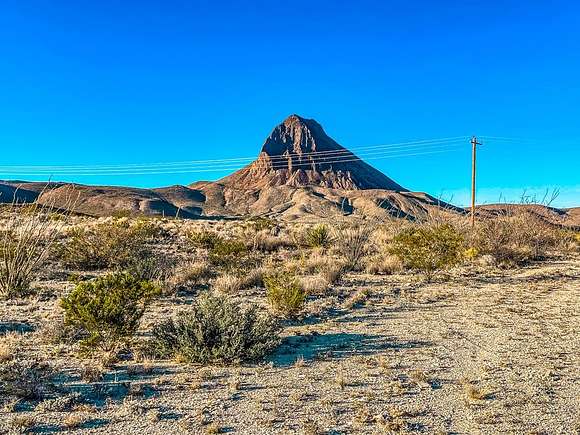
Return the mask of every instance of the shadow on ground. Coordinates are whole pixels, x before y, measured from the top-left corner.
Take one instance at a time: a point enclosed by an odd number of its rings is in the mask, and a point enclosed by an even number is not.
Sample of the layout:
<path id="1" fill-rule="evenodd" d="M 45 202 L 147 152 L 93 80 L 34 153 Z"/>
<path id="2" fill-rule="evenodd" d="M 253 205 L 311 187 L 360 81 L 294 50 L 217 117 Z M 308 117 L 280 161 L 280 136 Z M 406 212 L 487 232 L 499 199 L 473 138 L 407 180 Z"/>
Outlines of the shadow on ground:
<path id="1" fill-rule="evenodd" d="M 371 355 L 379 353 L 387 349 L 403 349 L 430 346 L 429 342 L 411 341 L 398 341 L 386 336 L 354 333 L 335 333 L 321 334 L 314 332 L 307 335 L 298 335 L 286 338 L 271 359 L 276 366 L 285 366 L 293 364 L 300 357 L 309 360 L 327 358 L 340 359 L 356 355 Z"/>

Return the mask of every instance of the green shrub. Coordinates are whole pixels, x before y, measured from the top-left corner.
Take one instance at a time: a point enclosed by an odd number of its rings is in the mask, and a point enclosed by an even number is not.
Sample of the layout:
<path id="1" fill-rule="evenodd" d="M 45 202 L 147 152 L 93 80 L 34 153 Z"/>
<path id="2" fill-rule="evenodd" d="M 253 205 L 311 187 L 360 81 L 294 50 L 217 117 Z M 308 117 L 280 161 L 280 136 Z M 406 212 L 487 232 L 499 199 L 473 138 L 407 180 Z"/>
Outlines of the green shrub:
<path id="1" fill-rule="evenodd" d="M 189 311 L 180 315 L 176 320 L 170 319 L 154 327 L 152 344 L 155 353 L 163 357 L 177 357 L 188 362 L 201 363 L 232 363 L 258 360 L 273 350 L 279 343 L 279 326 L 271 317 L 259 314 L 257 306 L 253 305 L 244 308 L 225 297 L 206 293 L 198 297 Z"/>
<path id="2" fill-rule="evenodd" d="M 76 228 L 70 231 L 68 241 L 61 246 L 59 256 L 66 266 L 82 269 L 122 268 L 139 258 L 147 255 L 147 244 L 160 234 L 158 227 L 147 221 L 138 221 L 132 224 L 129 220 L 119 219 L 109 223 L 103 223 L 87 228 Z"/>
<path id="3" fill-rule="evenodd" d="M 73 291 L 61 301 L 61 305 L 65 312 L 65 324 L 80 328 L 86 336 L 81 342 L 81 346 L 87 350 L 99 347 L 106 350 L 116 347 L 115 345 L 132 337 L 138 328 L 139 322 L 150 299 L 159 293 L 158 287 L 147 281 L 140 280 L 127 273 L 114 273 L 88 281 L 78 283 Z"/>
<path id="4" fill-rule="evenodd" d="M 320 224 L 308 229 L 305 236 L 305 241 L 308 246 L 313 248 L 318 247 L 328 247 L 331 243 L 331 234 L 326 224 Z"/>
<path id="5" fill-rule="evenodd" d="M 453 226 L 446 224 L 441 225 L 416 227 L 407 228 L 398 233 L 393 240 L 389 251 L 400 259 L 406 267 L 418 270 L 425 274 L 427 281 L 430 281 L 435 273 L 439 270 L 454 266 L 462 260 L 463 248 L 463 237 Z"/>
<path id="6" fill-rule="evenodd" d="M 207 249 L 211 249 L 218 243 L 223 240 L 217 233 L 211 231 L 204 230 L 200 231 L 194 231 L 190 232 L 187 236 L 189 241 L 196 247 Z"/>
<path id="7" fill-rule="evenodd" d="M 286 316 L 293 316 L 299 313 L 303 308 L 306 298 L 306 293 L 300 284 L 298 279 L 287 273 L 283 273 L 263 277 L 266 290 L 266 296 L 273 309 Z"/>
<path id="8" fill-rule="evenodd" d="M 239 266 L 243 256 L 244 258 L 248 252 L 247 247 L 243 241 L 232 239 L 220 239 L 210 248 L 208 257 L 209 261 L 215 266 L 229 268 Z"/>

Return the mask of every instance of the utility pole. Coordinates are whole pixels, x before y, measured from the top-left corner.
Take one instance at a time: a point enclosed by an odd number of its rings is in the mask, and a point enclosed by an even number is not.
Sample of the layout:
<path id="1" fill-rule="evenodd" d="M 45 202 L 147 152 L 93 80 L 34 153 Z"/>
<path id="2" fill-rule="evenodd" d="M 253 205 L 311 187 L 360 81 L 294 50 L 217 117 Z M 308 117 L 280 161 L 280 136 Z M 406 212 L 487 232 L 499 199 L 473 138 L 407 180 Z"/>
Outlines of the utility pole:
<path id="1" fill-rule="evenodd" d="M 472 151 L 472 176 L 471 209 L 471 225 L 473 229 L 475 226 L 475 213 L 476 191 L 476 149 L 478 145 L 482 145 L 477 140 L 476 136 L 471 137 Z"/>

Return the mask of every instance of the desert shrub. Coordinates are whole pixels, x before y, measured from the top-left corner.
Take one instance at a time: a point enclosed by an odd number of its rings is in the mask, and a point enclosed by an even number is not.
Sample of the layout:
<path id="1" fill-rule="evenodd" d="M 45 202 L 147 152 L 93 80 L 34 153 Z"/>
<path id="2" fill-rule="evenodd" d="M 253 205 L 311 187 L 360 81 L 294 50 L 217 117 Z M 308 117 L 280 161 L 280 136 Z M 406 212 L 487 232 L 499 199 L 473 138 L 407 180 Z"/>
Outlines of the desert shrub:
<path id="1" fill-rule="evenodd" d="M 201 363 L 232 363 L 258 360 L 273 350 L 279 344 L 279 325 L 267 315 L 261 315 L 255 305 L 243 307 L 222 296 L 207 293 L 199 296 L 188 312 L 183 313 L 175 320 L 171 319 L 154 327 L 152 345 L 155 353 L 163 357 L 176 356 L 188 362 Z"/>
<path id="2" fill-rule="evenodd" d="M 271 252 L 279 250 L 280 248 L 292 246 L 292 242 L 288 239 L 283 237 L 277 236 L 272 235 L 268 230 L 263 230 L 255 233 L 252 237 L 252 249 L 256 251 Z"/>
<path id="3" fill-rule="evenodd" d="M 168 291 L 175 291 L 185 289 L 189 289 L 192 287 L 206 284 L 214 275 L 209 263 L 206 261 L 190 261 L 176 266 L 165 281 L 165 286 Z"/>
<path id="4" fill-rule="evenodd" d="M 250 228 L 257 232 L 268 230 L 268 231 L 275 227 L 276 227 L 276 223 L 272 219 L 261 217 L 256 217 L 252 218 L 248 218 L 247 222 Z"/>
<path id="5" fill-rule="evenodd" d="M 209 261 L 216 266 L 225 267 L 230 267 L 237 264 L 241 257 L 247 254 L 248 250 L 246 244 L 240 240 L 230 239 L 219 239 L 219 241 L 213 245 L 209 251 Z"/>
<path id="6" fill-rule="evenodd" d="M 263 277 L 266 290 L 266 295 L 269 302 L 274 310 L 286 316 L 293 316 L 299 313 L 304 306 L 306 298 L 306 293 L 300 284 L 297 278 L 287 273 L 279 273 Z"/>
<path id="7" fill-rule="evenodd" d="M 242 289 L 242 280 L 238 276 L 231 274 L 227 273 L 218 277 L 217 277 L 213 284 L 213 288 L 218 291 L 226 294 L 235 293 Z"/>
<path id="8" fill-rule="evenodd" d="M 187 238 L 194 246 L 199 248 L 210 249 L 223 240 L 218 234 L 212 231 L 204 230 L 199 231 L 193 231 L 188 233 Z"/>
<path id="9" fill-rule="evenodd" d="M 352 270 L 356 270 L 360 269 L 362 260 L 369 252 L 369 241 L 372 231 L 370 228 L 362 226 L 353 226 L 349 227 L 342 227 L 337 230 L 335 238 L 336 241 L 335 246 L 338 252 L 345 259 L 345 267 Z"/>
<path id="10" fill-rule="evenodd" d="M 14 359 L 0 364 L 0 396 L 13 396 L 28 400 L 37 400 L 56 390 L 56 386 L 52 381 L 55 374 L 50 365 L 43 361 Z"/>
<path id="11" fill-rule="evenodd" d="M 367 259 L 365 263 L 365 271 L 370 274 L 392 274 L 402 270 L 403 266 L 401 260 L 397 257 L 393 255 L 386 255 L 382 252 Z"/>
<path id="12" fill-rule="evenodd" d="M 93 280 L 78 283 L 73 291 L 60 301 L 65 313 L 65 324 L 74 326 L 83 330 L 85 337 L 81 342 L 83 349 L 89 351 L 98 347 L 106 350 L 114 348 L 116 344 L 121 343 L 133 336 L 136 331 L 147 304 L 159 291 L 158 287 L 147 281 L 142 281 L 127 273 L 113 273 Z"/>
<path id="13" fill-rule="evenodd" d="M 331 236 L 330 231 L 327 225 L 323 224 L 319 224 L 306 230 L 305 243 L 310 247 L 328 247 L 331 243 Z"/>
<path id="14" fill-rule="evenodd" d="M 137 258 L 145 257 L 147 253 L 147 244 L 159 235 L 159 228 L 149 221 L 141 220 L 134 223 L 124 219 L 119 219 L 111 222 L 102 223 L 89 227 L 80 227 L 72 229 L 69 233 L 68 240 L 59 248 L 59 255 L 63 263 L 68 266 L 87 270 L 107 268 L 124 268 Z"/>
<path id="15" fill-rule="evenodd" d="M 438 271 L 458 264 L 462 258 L 464 238 L 453 226 L 446 224 L 439 224 L 407 228 L 398 233 L 393 239 L 389 252 L 399 258 L 406 267 L 418 270 L 424 273 L 429 282 L 434 275 Z"/>
<path id="16" fill-rule="evenodd" d="M 300 286 L 307 295 L 322 295 L 327 291 L 329 284 L 325 278 L 319 275 L 310 275 L 308 276 L 304 276 L 299 278 L 299 282 Z"/>
<path id="17" fill-rule="evenodd" d="M 555 229 L 533 217 L 521 213 L 513 216 L 501 216 L 478 223 L 472 242 L 473 247 L 482 255 L 491 255 L 498 265 L 516 265 L 545 258 L 549 250 L 557 247 L 562 240 L 561 233 Z"/>
<path id="18" fill-rule="evenodd" d="M 53 207 L 45 206 L 35 203 L 24 207 L 14 203 L 8 206 L 8 217 L 0 233 L 0 298 L 20 297 L 30 293 L 30 286 L 42 265 L 46 262 L 51 250 L 55 245 L 63 223 L 51 218 Z"/>
<path id="19" fill-rule="evenodd" d="M 131 259 L 123 269 L 123 270 L 132 275 L 140 280 L 147 281 L 163 282 L 168 279 L 174 266 L 173 262 L 165 256 L 148 256 L 143 258 L 138 257 Z"/>
<path id="20" fill-rule="evenodd" d="M 328 285 L 333 284 L 340 280 L 344 271 L 344 266 L 340 263 L 334 263 L 320 271 L 320 275 L 325 279 Z"/>

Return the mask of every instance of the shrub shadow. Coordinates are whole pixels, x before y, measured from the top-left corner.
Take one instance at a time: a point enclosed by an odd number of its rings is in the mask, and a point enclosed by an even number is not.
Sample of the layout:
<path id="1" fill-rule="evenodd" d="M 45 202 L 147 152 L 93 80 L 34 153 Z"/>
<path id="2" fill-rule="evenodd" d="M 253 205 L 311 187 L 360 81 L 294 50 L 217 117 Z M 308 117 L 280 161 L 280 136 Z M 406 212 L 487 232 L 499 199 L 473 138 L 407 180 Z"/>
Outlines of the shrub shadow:
<path id="1" fill-rule="evenodd" d="M 307 335 L 299 335 L 285 338 L 277 350 L 270 359 L 276 366 L 285 366 L 292 365 L 298 357 L 310 360 L 325 358 L 341 359 L 356 355 L 372 355 L 388 349 L 402 349 L 429 346 L 430 342 L 410 341 L 398 341 L 386 336 L 366 334 L 348 333 L 336 333 L 320 334 L 315 332 Z"/>

